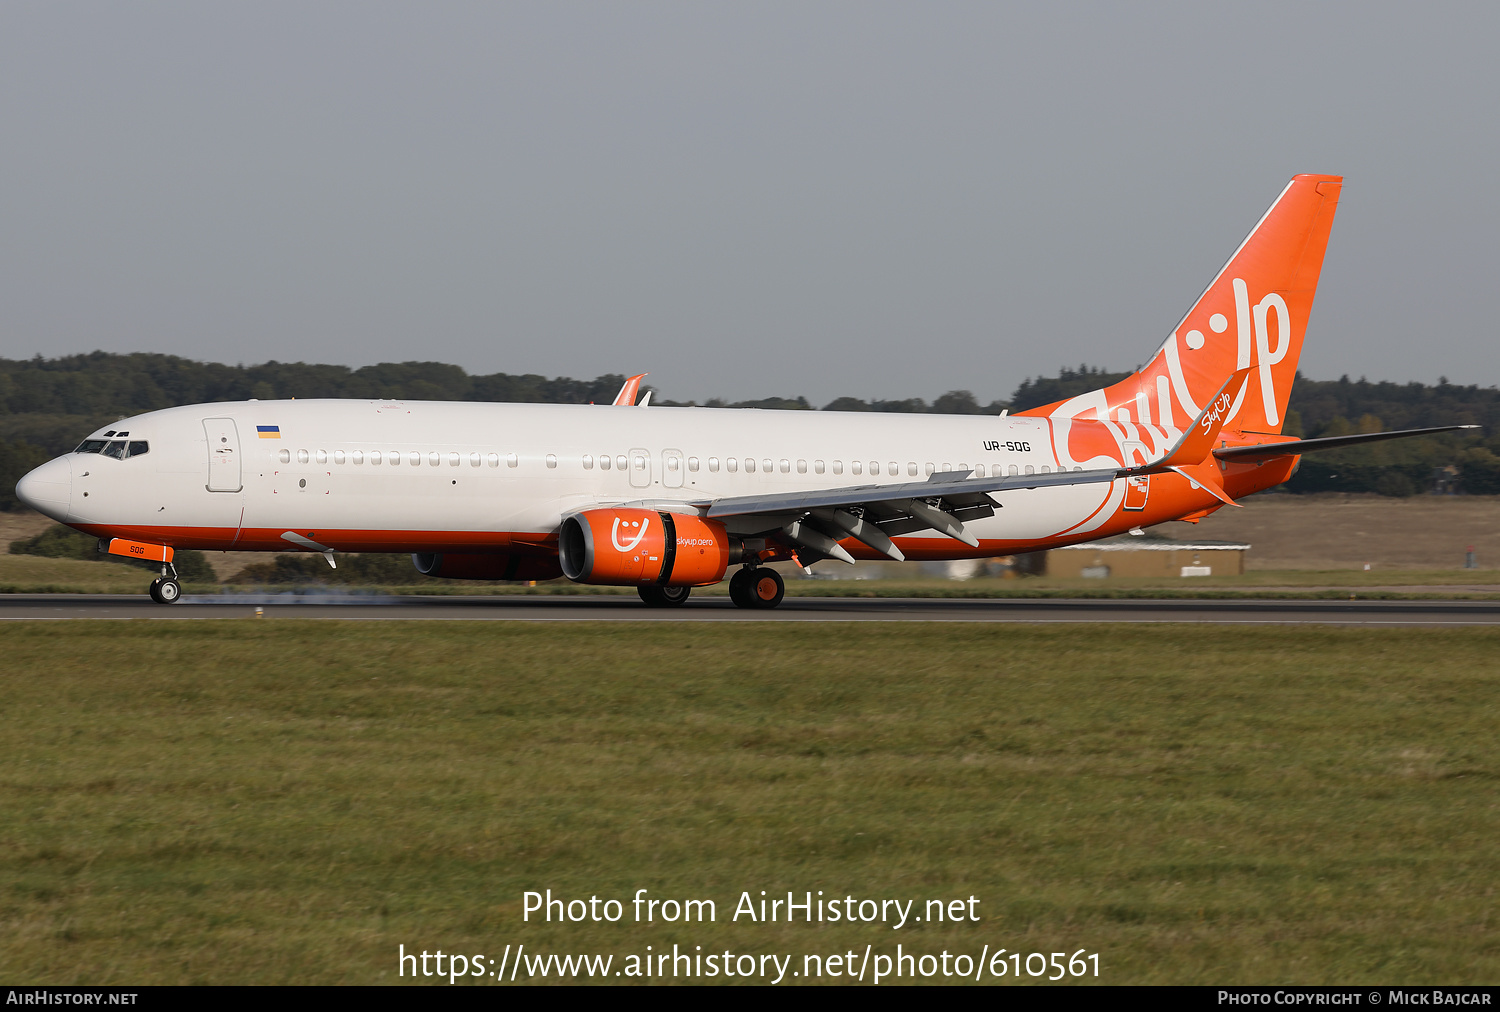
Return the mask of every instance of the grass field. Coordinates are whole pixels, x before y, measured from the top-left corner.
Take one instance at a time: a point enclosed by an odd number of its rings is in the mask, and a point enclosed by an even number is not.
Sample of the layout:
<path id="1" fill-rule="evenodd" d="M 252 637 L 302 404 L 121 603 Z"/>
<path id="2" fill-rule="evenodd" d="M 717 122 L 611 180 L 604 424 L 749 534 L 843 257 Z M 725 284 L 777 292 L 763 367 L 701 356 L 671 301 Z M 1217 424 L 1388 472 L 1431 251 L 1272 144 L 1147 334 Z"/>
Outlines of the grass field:
<path id="1" fill-rule="evenodd" d="M 508 942 L 538 952 L 641 953 L 646 945 L 796 955 L 904 945 L 907 952 L 1098 951 L 1103 982 L 1485 983 L 1500 975 L 1496 904 L 1500 867 L 1500 631 L 1178 626 L 675 626 L 288 622 L 8 623 L 0 627 L 5 744 L 0 751 L 0 968 L 11 981 L 58 983 L 396 982 L 397 947 L 499 955 Z M 978 924 L 755 924 L 728 920 L 741 890 L 918 900 L 979 897 Z M 570 897 L 715 899 L 718 921 L 691 925 L 523 923 L 524 889 Z"/>

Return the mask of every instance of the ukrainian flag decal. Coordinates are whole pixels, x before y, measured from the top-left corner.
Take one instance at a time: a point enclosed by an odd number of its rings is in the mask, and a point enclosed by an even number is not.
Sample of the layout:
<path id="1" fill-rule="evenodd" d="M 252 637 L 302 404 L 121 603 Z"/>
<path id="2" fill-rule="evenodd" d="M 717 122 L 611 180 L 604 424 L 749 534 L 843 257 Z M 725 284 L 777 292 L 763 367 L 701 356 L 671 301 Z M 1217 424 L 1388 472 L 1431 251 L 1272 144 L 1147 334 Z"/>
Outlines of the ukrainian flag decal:
<path id="1" fill-rule="evenodd" d="M 262 439 L 280 439 L 279 425 L 256 425 L 258 437 Z"/>

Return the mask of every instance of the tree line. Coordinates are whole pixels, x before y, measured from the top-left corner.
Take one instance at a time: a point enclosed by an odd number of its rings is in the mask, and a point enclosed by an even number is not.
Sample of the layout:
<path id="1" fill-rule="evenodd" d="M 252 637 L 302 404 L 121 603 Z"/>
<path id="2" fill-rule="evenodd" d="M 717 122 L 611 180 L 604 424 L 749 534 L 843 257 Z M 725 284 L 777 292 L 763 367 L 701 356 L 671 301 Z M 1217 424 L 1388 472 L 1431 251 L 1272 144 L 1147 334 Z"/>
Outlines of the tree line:
<path id="1" fill-rule="evenodd" d="M 610 402 L 625 378 L 608 373 L 591 379 L 498 373 L 473 376 L 458 366 L 428 362 L 383 363 L 359 368 L 320 364 L 268 362 L 249 366 L 198 362 L 168 354 L 94 354 L 0 361 L 0 509 L 15 509 L 14 483 L 29 468 L 76 445 L 83 434 L 119 417 L 177 405 L 258 398 L 328 397 L 552 403 Z M 1285 490 L 1295 492 L 1334 491 L 1410 495 L 1439 487 L 1477 494 L 1500 494 L 1500 389 L 1451 384 L 1445 377 L 1437 384 L 1310 380 L 1298 373 L 1291 392 L 1285 432 L 1306 437 L 1452 424 L 1481 424 L 1481 435 L 1427 437 L 1307 456 Z M 929 403 L 921 398 L 887 400 L 838 397 L 820 410 L 924 413 L 983 414 L 1026 410 L 1116 382 L 1130 374 L 1083 365 L 1024 380 L 1007 400 L 981 404 L 970 390 L 952 390 Z M 655 404 L 817 410 L 805 397 L 774 397 L 745 401 L 673 401 L 652 390 Z"/>

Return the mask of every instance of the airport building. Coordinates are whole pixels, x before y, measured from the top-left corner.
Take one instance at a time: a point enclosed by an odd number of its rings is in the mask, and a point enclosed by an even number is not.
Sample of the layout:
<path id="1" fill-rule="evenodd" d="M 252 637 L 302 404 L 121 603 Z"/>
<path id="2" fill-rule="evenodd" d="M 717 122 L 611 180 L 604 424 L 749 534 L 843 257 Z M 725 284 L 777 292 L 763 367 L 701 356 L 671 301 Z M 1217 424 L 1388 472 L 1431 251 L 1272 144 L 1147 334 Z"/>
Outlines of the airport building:
<path id="1" fill-rule="evenodd" d="M 1070 578 L 1225 576 L 1244 574 L 1246 557 L 1251 546 L 1245 543 L 1201 540 L 1181 541 L 1148 533 L 1140 535 L 1123 535 L 1051 550 L 1045 553 L 1040 573 L 1048 576 Z"/>

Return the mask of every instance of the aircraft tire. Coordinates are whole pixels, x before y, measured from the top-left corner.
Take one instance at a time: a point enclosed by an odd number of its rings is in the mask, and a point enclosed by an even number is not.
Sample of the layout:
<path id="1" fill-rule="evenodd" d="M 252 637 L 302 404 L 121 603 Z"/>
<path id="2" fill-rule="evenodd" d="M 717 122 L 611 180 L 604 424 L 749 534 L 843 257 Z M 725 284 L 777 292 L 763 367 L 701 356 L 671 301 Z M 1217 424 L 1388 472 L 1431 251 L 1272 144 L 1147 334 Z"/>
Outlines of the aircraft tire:
<path id="1" fill-rule="evenodd" d="M 747 609 L 755 607 L 754 603 L 751 599 L 750 581 L 752 570 L 748 569 L 741 569 L 731 577 L 729 585 L 729 595 L 734 605 L 738 607 Z"/>
<path id="2" fill-rule="evenodd" d="M 666 587 L 654 586 L 639 586 L 638 593 L 643 602 L 649 607 L 677 607 L 685 603 L 692 589 L 688 587 Z"/>
<path id="3" fill-rule="evenodd" d="M 159 593 L 159 588 L 162 581 L 160 578 L 153 580 L 148 589 L 148 593 L 152 601 L 159 604 L 164 603 Z"/>
<path id="4" fill-rule="evenodd" d="M 181 586 L 176 579 L 168 578 L 157 582 L 156 598 L 160 603 L 169 604 L 175 604 L 181 599 Z"/>
<path id="5" fill-rule="evenodd" d="M 746 596 L 751 608 L 768 610 L 777 607 L 783 599 L 785 591 L 784 582 L 779 573 L 768 567 L 757 567 L 750 571 L 751 575 L 746 582 Z"/>

